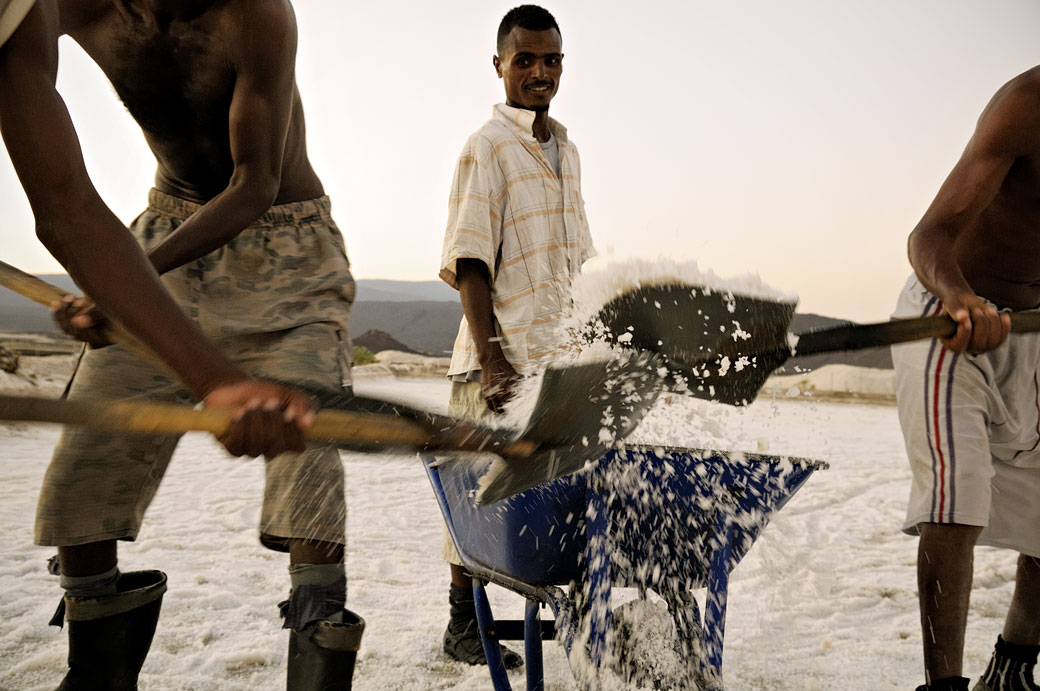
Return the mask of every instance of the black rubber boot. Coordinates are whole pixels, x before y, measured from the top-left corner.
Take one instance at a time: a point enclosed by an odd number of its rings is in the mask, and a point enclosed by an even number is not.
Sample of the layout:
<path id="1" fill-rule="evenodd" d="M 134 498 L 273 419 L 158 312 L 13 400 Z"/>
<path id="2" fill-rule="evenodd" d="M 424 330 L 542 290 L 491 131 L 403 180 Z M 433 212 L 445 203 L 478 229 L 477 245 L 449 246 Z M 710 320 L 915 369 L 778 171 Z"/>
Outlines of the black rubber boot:
<path id="1" fill-rule="evenodd" d="M 969 679 L 962 677 L 949 677 L 934 681 L 930 684 L 917 687 L 916 691 L 968 691 Z"/>
<path id="2" fill-rule="evenodd" d="M 342 624 L 323 620 L 312 623 L 300 631 L 291 630 L 289 641 L 287 691 L 350 691 L 357 652 L 360 646 L 365 624 L 363 619 L 349 610 L 344 610 Z"/>
<path id="3" fill-rule="evenodd" d="M 52 623 L 60 625 L 63 614 L 68 620 L 69 651 L 68 658 L 69 671 L 56 691 L 136 691 L 138 675 L 146 657 L 154 634 L 167 581 L 166 575 L 158 570 L 122 573 L 117 581 L 117 594 L 91 598 L 64 597 Z"/>
<path id="4" fill-rule="evenodd" d="M 488 665 L 479 631 L 472 588 L 451 586 L 449 594 L 450 612 L 450 620 L 443 637 L 443 650 L 450 658 L 473 665 Z M 501 645 L 504 664 L 507 669 L 519 668 L 523 663 L 521 655 Z"/>
<path id="5" fill-rule="evenodd" d="M 1040 646 L 1015 645 L 1006 643 L 999 635 L 994 652 L 985 672 L 972 691 L 1040 691 L 1040 686 L 1034 680 L 1033 674 L 1040 651 Z"/>

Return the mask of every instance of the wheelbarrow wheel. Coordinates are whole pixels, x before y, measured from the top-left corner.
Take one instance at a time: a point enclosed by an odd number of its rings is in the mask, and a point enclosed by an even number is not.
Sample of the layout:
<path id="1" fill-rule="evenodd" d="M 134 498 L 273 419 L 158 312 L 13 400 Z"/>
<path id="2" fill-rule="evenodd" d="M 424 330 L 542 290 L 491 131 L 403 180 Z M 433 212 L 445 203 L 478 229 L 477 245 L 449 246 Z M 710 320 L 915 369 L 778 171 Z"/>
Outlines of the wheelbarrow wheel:
<path id="1" fill-rule="evenodd" d="M 674 618 L 665 602 L 636 599 L 613 610 L 614 632 L 614 673 L 627 684 L 634 687 L 694 691 L 704 688 L 700 662 L 703 658 L 699 636 L 677 636 Z"/>

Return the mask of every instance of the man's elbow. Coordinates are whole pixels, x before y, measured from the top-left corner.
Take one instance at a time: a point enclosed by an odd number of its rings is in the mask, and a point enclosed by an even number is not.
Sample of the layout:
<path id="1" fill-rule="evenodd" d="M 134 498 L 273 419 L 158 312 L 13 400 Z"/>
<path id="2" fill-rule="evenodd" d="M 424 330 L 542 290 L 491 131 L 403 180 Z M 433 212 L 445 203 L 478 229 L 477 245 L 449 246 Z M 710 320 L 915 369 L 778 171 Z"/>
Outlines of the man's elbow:
<path id="1" fill-rule="evenodd" d="M 279 175 L 275 174 L 236 175 L 232 177 L 230 187 L 241 201 L 240 203 L 258 217 L 268 210 L 276 202 L 281 186 L 281 180 Z"/>
<path id="2" fill-rule="evenodd" d="M 44 219 L 39 219 L 36 224 L 35 230 L 37 238 L 51 253 L 57 255 L 56 250 L 59 250 L 67 244 L 69 235 L 64 226 Z"/>

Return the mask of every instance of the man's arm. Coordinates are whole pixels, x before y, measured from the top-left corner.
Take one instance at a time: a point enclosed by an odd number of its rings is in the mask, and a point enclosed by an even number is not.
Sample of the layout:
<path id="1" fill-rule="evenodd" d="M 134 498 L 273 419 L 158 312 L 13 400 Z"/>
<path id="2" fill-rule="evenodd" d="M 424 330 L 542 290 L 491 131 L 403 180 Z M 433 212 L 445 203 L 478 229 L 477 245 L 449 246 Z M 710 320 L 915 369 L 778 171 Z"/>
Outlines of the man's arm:
<path id="1" fill-rule="evenodd" d="M 458 287 L 463 311 L 476 347 L 482 374 L 481 387 L 488 408 L 495 412 L 502 412 L 504 406 L 512 396 L 512 390 L 519 377 L 516 371 L 506 358 L 494 327 L 494 318 L 488 267 L 479 259 L 459 258 L 456 265 Z"/>
<path id="2" fill-rule="evenodd" d="M 994 200 L 1016 159 L 1031 150 L 1027 137 L 1034 137 L 1040 122 L 1040 100 L 1034 90 L 1008 87 L 997 94 L 980 117 L 976 132 L 922 219 L 908 238 L 909 259 L 921 283 L 943 301 L 945 310 L 960 324 L 957 333 L 943 343 L 954 351 L 984 352 L 1001 344 L 1010 331 L 1010 320 L 978 296 L 967 280 L 956 258 L 954 247 L 958 238 Z"/>
<path id="3" fill-rule="evenodd" d="M 214 347 L 168 296 L 150 264 L 125 227 L 102 202 L 87 175 L 78 139 L 64 103 L 55 88 L 58 57 L 58 13 L 53 0 L 39 0 L 6 44 L 0 47 L 0 131 L 36 218 L 37 235 L 77 282 L 102 308 L 133 332 L 170 366 L 198 396 L 211 405 L 236 408 L 242 423 L 235 425 L 224 442 L 235 455 L 303 446 L 297 426 L 258 421 L 259 410 L 275 404 L 307 428 L 312 408 L 305 396 L 278 386 L 250 379 Z"/>
<path id="4" fill-rule="evenodd" d="M 157 271 L 161 274 L 207 254 L 229 242 L 264 213 L 276 199 L 280 187 L 282 161 L 295 90 L 294 74 L 297 37 L 295 19 L 288 3 L 283 0 L 262 0 L 258 2 L 237 4 L 248 9 L 249 15 L 241 18 L 238 28 L 240 36 L 233 47 L 237 71 L 229 118 L 230 146 L 234 167 L 228 186 L 191 216 L 161 243 L 149 252 L 149 257 Z"/>

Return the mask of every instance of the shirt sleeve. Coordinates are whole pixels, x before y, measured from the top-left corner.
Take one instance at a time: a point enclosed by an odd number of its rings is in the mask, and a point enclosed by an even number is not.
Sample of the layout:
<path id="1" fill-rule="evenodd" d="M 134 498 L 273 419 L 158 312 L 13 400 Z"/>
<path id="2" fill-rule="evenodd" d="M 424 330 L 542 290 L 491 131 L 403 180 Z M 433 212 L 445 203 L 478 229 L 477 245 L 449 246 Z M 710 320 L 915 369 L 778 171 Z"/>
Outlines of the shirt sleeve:
<path id="1" fill-rule="evenodd" d="M 581 167 L 580 158 L 576 146 L 574 149 L 575 169 L 577 180 L 577 193 L 578 209 L 581 221 L 581 226 L 579 234 L 580 262 L 583 264 L 589 259 L 598 254 L 593 242 L 585 208 L 584 200 L 581 189 Z"/>
<path id="2" fill-rule="evenodd" d="M 476 135 L 470 139 L 459 158 L 455 170 L 449 202 L 449 212 L 442 253 L 440 275 L 445 282 L 457 289 L 456 265 L 458 259 L 477 259 L 486 263 L 492 282 L 495 277 L 495 261 L 501 241 L 501 215 L 496 208 L 496 196 L 487 166 L 492 152 L 480 152 L 480 139 Z"/>

